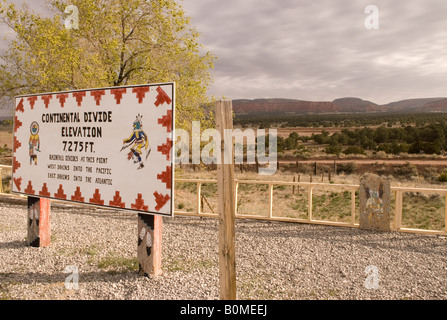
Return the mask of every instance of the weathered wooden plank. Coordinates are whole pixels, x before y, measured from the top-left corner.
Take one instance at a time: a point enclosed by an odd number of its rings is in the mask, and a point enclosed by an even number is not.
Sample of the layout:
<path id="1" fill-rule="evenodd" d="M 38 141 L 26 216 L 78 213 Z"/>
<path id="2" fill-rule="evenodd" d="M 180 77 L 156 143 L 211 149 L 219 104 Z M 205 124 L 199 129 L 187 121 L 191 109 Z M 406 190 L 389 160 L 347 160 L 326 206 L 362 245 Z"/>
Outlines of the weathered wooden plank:
<path id="1" fill-rule="evenodd" d="M 221 158 L 217 167 L 218 175 L 218 196 L 219 218 L 219 230 L 218 234 L 219 242 L 219 266 L 220 288 L 220 298 L 223 300 L 236 300 L 236 277 L 235 254 L 235 194 L 233 154 L 233 146 L 225 146 L 224 139 L 226 130 L 233 128 L 233 122 L 232 118 L 233 114 L 231 101 L 218 101 L 215 105 L 215 112 L 216 128 L 219 132 L 221 137 Z"/>

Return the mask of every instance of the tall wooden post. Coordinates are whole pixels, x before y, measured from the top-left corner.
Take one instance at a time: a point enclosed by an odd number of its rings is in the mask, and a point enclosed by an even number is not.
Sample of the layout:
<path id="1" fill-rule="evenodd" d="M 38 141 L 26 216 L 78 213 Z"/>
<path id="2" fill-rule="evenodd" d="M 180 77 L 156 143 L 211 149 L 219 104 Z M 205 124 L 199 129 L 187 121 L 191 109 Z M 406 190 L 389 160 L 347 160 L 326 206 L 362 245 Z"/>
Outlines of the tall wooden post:
<path id="1" fill-rule="evenodd" d="M 233 149 L 232 140 L 226 139 L 228 143 L 231 143 L 231 148 L 225 148 L 224 138 L 225 136 L 225 129 L 233 129 L 233 124 L 232 101 L 218 101 L 215 105 L 216 116 L 215 114 L 216 127 L 221 137 L 221 157 L 217 167 L 218 187 L 219 226 L 219 267 L 220 289 L 220 299 L 225 300 L 236 300 L 236 277 L 235 254 L 235 205 L 234 166 L 233 161 L 226 163 L 223 159 L 233 159 Z M 231 152 L 231 155 L 225 155 L 225 152 Z"/>
<path id="2" fill-rule="evenodd" d="M 162 274 L 161 264 L 162 250 L 161 239 L 162 241 L 162 217 L 153 215 L 138 213 L 138 241 L 137 258 L 139 266 L 139 275 L 149 277 L 151 278 L 156 277 Z"/>
<path id="3" fill-rule="evenodd" d="M 33 247 L 46 247 L 50 246 L 51 242 L 50 213 L 51 203 L 52 202 L 48 199 L 33 197 L 28 197 L 28 225 L 27 244 Z"/>

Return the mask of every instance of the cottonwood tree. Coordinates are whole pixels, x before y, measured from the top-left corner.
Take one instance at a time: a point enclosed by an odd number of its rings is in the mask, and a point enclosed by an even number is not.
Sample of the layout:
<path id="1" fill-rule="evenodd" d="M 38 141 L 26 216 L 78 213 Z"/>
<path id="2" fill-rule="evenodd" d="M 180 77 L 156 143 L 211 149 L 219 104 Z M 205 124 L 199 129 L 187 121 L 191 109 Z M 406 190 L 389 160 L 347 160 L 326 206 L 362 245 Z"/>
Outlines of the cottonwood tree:
<path id="1" fill-rule="evenodd" d="M 47 12 L 43 14 L 35 13 L 25 5 L 19 8 L 5 0 L 0 3 L 0 19 L 13 31 L 14 36 L 6 52 L 0 58 L 0 97 L 10 97 L 20 94 L 51 92 L 67 90 L 176 81 L 176 125 L 185 128 L 189 128 L 191 121 L 207 119 L 208 113 L 203 106 L 210 102 L 207 90 L 212 81 L 211 71 L 216 58 L 198 42 L 199 34 L 190 24 L 190 20 L 177 2 L 172 0 L 46 0 Z M 67 28 L 65 22 L 69 15 L 65 11 L 69 5 L 77 7 L 78 28 Z"/>

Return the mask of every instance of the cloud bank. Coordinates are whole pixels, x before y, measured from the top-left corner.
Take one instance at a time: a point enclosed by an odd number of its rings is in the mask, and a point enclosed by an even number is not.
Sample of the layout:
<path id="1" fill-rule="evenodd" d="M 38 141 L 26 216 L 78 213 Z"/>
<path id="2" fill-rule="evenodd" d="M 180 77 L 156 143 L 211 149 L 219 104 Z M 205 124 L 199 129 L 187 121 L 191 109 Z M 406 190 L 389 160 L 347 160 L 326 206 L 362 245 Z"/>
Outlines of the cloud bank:
<path id="1" fill-rule="evenodd" d="M 192 18 L 192 22 L 203 35 L 202 43 L 219 57 L 214 70 L 215 84 L 211 91 L 216 95 L 234 98 L 291 98 L 309 100 L 332 100 L 339 97 L 350 96 L 360 97 L 379 103 L 386 103 L 397 100 L 421 97 L 446 96 L 447 64 L 447 18 L 447 2 L 438 0 L 378 1 L 328 0 L 306 1 L 234 1 L 201 0 L 191 1 L 185 0 L 182 5 Z M 379 9 L 379 30 L 366 30 L 364 23 L 369 14 L 365 13 L 365 8 L 372 3 Z"/>
<path id="2" fill-rule="evenodd" d="M 229 0 L 183 0 L 182 6 L 192 20 L 193 24 L 202 35 L 200 40 L 208 50 L 218 57 L 213 73 L 215 82 L 209 94 L 235 99 L 244 98 L 286 98 L 323 101 L 349 96 L 358 97 L 378 103 L 386 103 L 402 99 L 447 96 L 447 2 L 443 0 L 376 0 L 372 1 L 360 0 L 271 0 L 263 1 L 247 0 L 243 1 Z M 377 6 L 379 15 L 379 30 L 369 30 L 365 28 L 365 20 L 370 15 L 364 11 L 368 5 Z M 16 3 L 26 2 L 35 10 L 44 12 L 43 0 L 15 0 Z M 5 48 L 8 41 L 1 41 L 0 48 Z M 0 25 L 0 33 L 5 34 L 6 28 Z"/>

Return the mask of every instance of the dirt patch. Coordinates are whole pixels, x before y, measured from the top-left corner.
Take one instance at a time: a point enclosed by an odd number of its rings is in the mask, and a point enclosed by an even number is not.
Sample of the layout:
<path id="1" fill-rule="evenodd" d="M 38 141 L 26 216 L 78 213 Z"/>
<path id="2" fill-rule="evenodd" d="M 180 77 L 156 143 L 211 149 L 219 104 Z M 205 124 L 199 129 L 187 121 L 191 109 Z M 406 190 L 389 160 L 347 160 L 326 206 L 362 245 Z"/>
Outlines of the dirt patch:
<path id="1" fill-rule="evenodd" d="M 11 149 L 13 144 L 13 138 L 12 129 L 8 129 L 10 130 L 0 130 L 0 147 L 4 147 L 5 145 L 9 148 Z"/>

